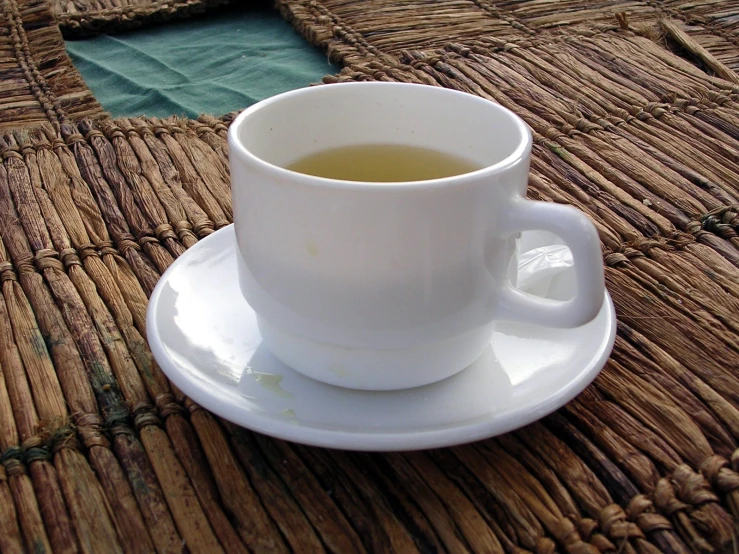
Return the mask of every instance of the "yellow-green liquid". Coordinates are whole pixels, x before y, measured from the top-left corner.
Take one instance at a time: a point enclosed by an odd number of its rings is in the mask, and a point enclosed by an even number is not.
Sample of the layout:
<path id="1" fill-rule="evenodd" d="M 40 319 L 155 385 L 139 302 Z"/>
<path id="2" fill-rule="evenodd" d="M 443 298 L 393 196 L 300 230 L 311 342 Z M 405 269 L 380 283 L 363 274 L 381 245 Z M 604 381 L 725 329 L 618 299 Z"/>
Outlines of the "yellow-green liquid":
<path id="1" fill-rule="evenodd" d="M 318 177 L 343 180 L 370 182 L 402 182 L 438 179 L 466 173 L 480 169 L 480 165 L 463 158 L 429 149 L 402 145 L 372 144 L 350 146 L 322 151 L 302 158 L 286 167 L 290 170 Z"/>

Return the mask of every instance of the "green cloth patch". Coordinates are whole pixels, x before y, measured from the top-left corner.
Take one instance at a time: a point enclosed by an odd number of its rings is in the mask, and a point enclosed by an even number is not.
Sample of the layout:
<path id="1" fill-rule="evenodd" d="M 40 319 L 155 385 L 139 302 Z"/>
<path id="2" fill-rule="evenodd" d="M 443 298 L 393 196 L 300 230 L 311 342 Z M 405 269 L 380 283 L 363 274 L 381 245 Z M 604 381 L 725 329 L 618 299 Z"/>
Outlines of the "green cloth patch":
<path id="1" fill-rule="evenodd" d="M 340 70 L 337 66 L 329 64 L 325 55 L 309 44 L 274 10 L 241 8 L 224 9 L 195 19 L 172 22 L 114 36 L 102 35 L 91 39 L 66 41 L 67 49 L 74 63 L 102 106 L 114 116 L 132 116 L 143 115 L 163 117 L 176 114 L 193 118 L 204 113 L 219 115 L 246 107 L 265 98 L 320 81 L 323 76 Z"/>

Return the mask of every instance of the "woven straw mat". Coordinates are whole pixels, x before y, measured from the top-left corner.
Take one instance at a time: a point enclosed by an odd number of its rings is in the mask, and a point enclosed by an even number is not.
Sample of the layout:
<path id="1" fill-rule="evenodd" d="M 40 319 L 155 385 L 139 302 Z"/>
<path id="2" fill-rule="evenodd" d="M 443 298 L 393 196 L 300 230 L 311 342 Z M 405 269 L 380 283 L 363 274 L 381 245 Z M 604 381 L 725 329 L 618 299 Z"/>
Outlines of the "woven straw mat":
<path id="1" fill-rule="evenodd" d="M 115 32 L 135 28 L 139 26 L 202 13 L 211 8 L 226 4 L 230 0 L 50 0 L 51 10 L 66 36 L 83 36 L 106 32 Z"/>
<path id="2" fill-rule="evenodd" d="M 591 387 L 557 413 L 514 433 L 460 447 L 404 454 L 349 453 L 289 444 L 238 428 L 190 402 L 165 379 L 144 341 L 146 300 L 161 273 L 187 248 L 232 220 L 225 138 L 230 117 L 193 119 L 107 118 L 69 62 L 48 4 L 37 0 L 0 0 L 0 154 L 0 552 L 442 552 L 697 553 L 732 552 L 739 516 L 739 156 L 738 11 L 733 2 L 500 2 L 441 0 L 436 2 L 348 1 L 281 1 L 278 8 L 303 34 L 346 68 L 325 81 L 392 80 L 449 87 L 491 98 L 523 116 L 535 134 L 529 197 L 575 205 L 590 216 L 600 232 L 608 288 L 618 309 L 619 330 L 612 358 Z"/>

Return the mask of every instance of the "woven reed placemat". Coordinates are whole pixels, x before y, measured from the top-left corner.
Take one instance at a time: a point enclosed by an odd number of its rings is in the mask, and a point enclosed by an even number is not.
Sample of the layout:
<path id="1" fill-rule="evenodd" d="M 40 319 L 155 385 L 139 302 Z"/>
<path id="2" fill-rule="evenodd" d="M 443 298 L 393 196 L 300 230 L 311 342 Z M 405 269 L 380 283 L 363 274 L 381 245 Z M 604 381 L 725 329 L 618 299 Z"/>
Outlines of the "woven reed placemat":
<path id="1" fill-rule="evenodd" d="M 67 55 L 59 29 L 45 1 L 31 1 L 17 2 L 9 0 L 0 0 L 0 129 L 31 126 L 48 121 L 56 125 L 69 116 L 79 118 L 100 117 L 104 112 L 85 84 Z"/>
<path id="2" fill-rule="evenodd" d="M 670 52 L 660 36 L 642 36 L 635 17 L 618 26 L 603 16 L 598 26 L 536 29 L 531 21 L 487 3 L 444 0 L 435 3 L 374 1 L 369 15 L 366 2 L 280 2 L 281 10 L 308 38 L 345 63 L 347 69 L 326 81 L 384 79 L 447 86 L 493 98 L 525 117 L 536 135 L 529 196 L 578 206 L 594 219 L 601 237 L 608 285 L 619 313 L 619 332 L 612 358 L 594 384 L 561 411 L 515 433 L 461 447 L 406 454 L 361 454 L 298 446 L 240 429 L 193 404 L 170 385 L 153 360 L 144 339 L 146 300 L 161 273 L 188 247 L 232 220 L 225 136 L 230 117 L 198 119 L 106 118 L 99 108 L 87 112 L 73 102 L 55 107 L 63 93 L 89 98 L 81 79 L 64 89 L 52 84 L 62 74 L 76 74 L 59 53 L 53 59 L 62 72 L 46 71 L 45 52 L 62 52 L 61 37 L 48 22 L 48 5 L 32 0 L 1 0 L 0 28 L 16 29 L 19 44 L 33 44 L 37 30 L 47 45 L 2 60 L 15 70 L 0 77 L 2 91 L 23 89 L 19 81 L 31 73 L 35 116 L 13 122 L 0 104 L 0 333 L 0 552 L 250 552 L 565 552 L 580 553 L 731 552 L 739 515 L 739 199 L 739 85 L 718 77 L 698 58 L 686 59 Z M 540 1 L 510 3 L 517 8 L 551 5 Z M 736 29 L 726 28 L 718 38 L 729 41 Z"/>
<path id="3" fill-rule="evenodd" d="M 227 4 L 230 0 L 50 0 L 53 15 L 61 27 L 65 35 L 74 37 L 85 36 L 106 32 L 117 32 L 134 29 L 146 24 L 157 23 L 176 18 L 187 17 L 202 13 L 215 7 Z"/>

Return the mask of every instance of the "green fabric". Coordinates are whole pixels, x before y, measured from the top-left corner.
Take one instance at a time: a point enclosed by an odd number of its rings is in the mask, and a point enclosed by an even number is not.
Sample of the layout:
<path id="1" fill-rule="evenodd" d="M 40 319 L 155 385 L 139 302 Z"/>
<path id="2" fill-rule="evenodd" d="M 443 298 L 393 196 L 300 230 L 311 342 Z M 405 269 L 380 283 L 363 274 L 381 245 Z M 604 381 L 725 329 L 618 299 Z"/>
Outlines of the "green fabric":
<path id="1" fill-rule="evenodd" d="M 114 116 L 146 115 L 164 117 L 175 114 L 194 118 L 203 113 L 219 115 L 242 108 L 272 95 L 318 82 L 324 75 L 339 71 L 337 67 L 328 63 L 326 56 L 303 39 L 274 11 L 267 9 L 231 8 L 193 19 L 177 21 L 113 36 L 103 35 L 91 39 L 67 42 L 67 49 L 74 63 L 103 107 Z"/>

